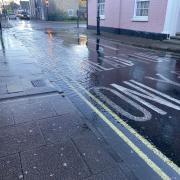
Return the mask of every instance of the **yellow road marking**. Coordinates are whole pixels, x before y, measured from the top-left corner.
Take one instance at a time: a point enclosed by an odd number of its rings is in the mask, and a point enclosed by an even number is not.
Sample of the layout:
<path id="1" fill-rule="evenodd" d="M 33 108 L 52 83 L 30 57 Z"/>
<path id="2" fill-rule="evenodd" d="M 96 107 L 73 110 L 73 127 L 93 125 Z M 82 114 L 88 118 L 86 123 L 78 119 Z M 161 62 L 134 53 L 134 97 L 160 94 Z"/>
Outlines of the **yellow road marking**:
<path id="1" fill-rule="evenodd" d="M 61 76 L 61 78 L 83 101 L 99 116 L 116 134 L 127 144 L 138 154 L 140 158 L 144 160 L 160 177 L 165 180 L 169 180 L 171 179 L 166 173 L 161 170 L 161 168 L 156 165 L 152 160 L 148 158 L 148 156 L 137 147 L 125 134 L 121 131 L 104 115 L 92 104 L 72 85 L 65 79 Z"/>
<path id="2" fill-rule="evenodd" d="M 147 140 L 142 136 L 135 130 L 124 121 L 115 113 L 111 110 L 103 103 L 97 98 L 88 91 L 82 86 L 79 83 L 72 81 L 80 88 L 90 97 L 98 104 L 104 109 L 122 125 L 132 134 L 136 137 L 151 150 L 162 160 L 168 165 L 176 172 L 180 175 L 180 168 L 175 164 L 160 151 Z"/>

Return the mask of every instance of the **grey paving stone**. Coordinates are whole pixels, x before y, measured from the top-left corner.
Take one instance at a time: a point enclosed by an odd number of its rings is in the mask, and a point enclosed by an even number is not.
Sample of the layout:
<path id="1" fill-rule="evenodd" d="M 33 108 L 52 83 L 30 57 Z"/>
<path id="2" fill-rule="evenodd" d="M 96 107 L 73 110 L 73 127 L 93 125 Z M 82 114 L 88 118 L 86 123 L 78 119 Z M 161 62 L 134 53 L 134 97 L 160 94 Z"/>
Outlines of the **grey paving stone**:
<path id="1" fill-rule="evenodd" d="M 92 171 L 93 173 L 97 173 L 111 167 L 116 167 L 117 165 L 117 164 L 114 159 L 110 156 L 108 152 L 106 152 L 100 142 L 94 135 L 91 130 L 87 129 L 83 129 L 79 134 L 74 137 L 73 136 L 73 141 L 74 141 L 77 147 L 81 153 L 84 159 Z"/>
<path id="2" fill-rule="evenodd" d="M 4 104 L 5 103 L 0 103 L 0 127 L 8 126 L 9 125 L 13 125 L 14 123 L 14 121 L 12 113 L 8 105 Z"/>
<path id="3" fill-rule="evenodd" d="M 62 115 L 63 114 L 75 112 L 76 110 L 74 106 L 70 101 L 68 98 L 60 96 L 55 96 L 51 98 L 51 102 L 53 107 L 58 115 Z"/>
<path id="4" fill-rule="evenodd" d="M 19 81 L 17 82 L 8 82 L 7 85 L 7 89 L 8 93 L 12 93 L 21 92 L 23 91 L 23 87 L 21 82 Z"/>
<path id="5" fill-rule="evenodd" d="M 20 160 L 19 155 L 17 154 L 9 156 L 2 158 L 0 158 L 0 180 L 17 180 L 21 179 L 22 175 Z"/>
<path id="6" fill-rule="evenodd" d="M 67 141 L 65 144 L 57 145 L 52 145 L 44 146 L 40 148 L 25 152 L 21 153 L 22 161 L 22 165 L 25 176 L 25 180 L 47 180 L 51 179 L 58 180 L 62 179 L 66 180 L 81 179 L 89 176 L 90 174 L 89 170 L 88 169 L 81 158 L 79 154 L 74 146 L 71 141 Z"/>
<path id="7" fill-rule="evenodd" d="M 0 96 L 1 94 L 5 94 L 9 91 L 7 91 L 7 87 L 6 84 L 2 83 L 4 84 L 0 83 Z"/>
<path id="8" fill-rule="evenodd" d="M 42 132 L 44 137 L 47 142 L 54 142 L 52 143 L 58 142 L 62 142 L 67 139 L 73 136 L 79 132 L 83 125 L 83 123 L 81 119 L 78 115 L 79 114 L 68 114 L 56 117 L 45 119 L 47 120 L 39 121 L 39 126 Z"/>
<path id="9" fill-rule="evenodd" d="M 25 76 L 29 74 L 40 74 L 42 73 L 40 68 L 38 68 L 36 64 L 28 63 L 20 63 L 22 64 L 15 65 L 13 66 L 12 71 L 15 73 L 13 74 L 20 75 L 25 75 Z"/>
<path id="10" fill-rule="evenodd" d="M 13 113 L 15 122 L 15 123 L 19 124 L 18 123 L 30 121 L 35 120 L 51 117 L 56 116 L 56 113 L 52 107 L 50 103 L 46 102 L 40 103 L 42 102 L 37 103 L 39 102 L 34 103 L 32 100 L 32 103 L 27 103 L 27 102 L 23 100 L 21 101 L 16 102 L 12 104 L 11 105 L 11 109 Z"/>
<path id="11" fill-rule="evenodd" d="M 0 131 L 0 157 L 10 154 L 16 153 L 22 151 L 30 149 L 34 147 L 37 147 L 45 144 L 44 140 L 40 131 L 37 125 L 33 122 L 34 123 L 27 123 L 16 126 L 10 126 L 5 128 L 1 128 Z"/>
<path id="12" fill-rule="evenodd" d="M 57 114 L 57 115 L 61 115 L 71 113 L 76 113 L 78 114 L 77 110 L 74 106 L 70 101 L 68 98 L 61 96 L 63 95 L 57 94 L 56 95 L 52 95 L 33 98 L 29 98 L 29 101 L 31 101 L 31 103 L 49 104 L 50 102 L 51 107 L 54 109 Z"/>
<path id="13" fill-rule="evenodd" d="M 96 175 L 94 175 L 86 179 L 87 180 L 128 180 L 128 179 L 124 173 L 118 168 L 109 168 L 111 169 L 107 169 L 107 170 Z"/>

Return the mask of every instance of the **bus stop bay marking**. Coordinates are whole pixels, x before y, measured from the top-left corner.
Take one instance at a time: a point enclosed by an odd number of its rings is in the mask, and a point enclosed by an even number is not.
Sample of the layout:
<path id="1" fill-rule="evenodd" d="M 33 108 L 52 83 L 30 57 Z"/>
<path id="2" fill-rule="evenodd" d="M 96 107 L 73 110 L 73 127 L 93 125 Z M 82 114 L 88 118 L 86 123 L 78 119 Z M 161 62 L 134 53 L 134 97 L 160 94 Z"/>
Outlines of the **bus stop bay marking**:
<path id="1" fill-rule="evenodd" d="M 126 144 L 130 146 L 133 150 L 141 159 L 145 161 L 145 163 L 159 175 L 162 179 L 168 180 L 172 179 L 155 163 L 138 147 L 119 129 L 103 114 L 89 101 L 76 89 L 76 87 L 71 84 L 66 78 L 62 77 L 61 77 L 64 82 L 82 99 L 99 117 L 117 134 Z M 171 166 L 173 166 L 172 163 Z"/>
<path id="2" fill-rule="evenodd" d="M 88 95 L 91 99 L 99 105 L 107 112 L 116 120 L 124 127 L 133 135 L 138 139 L 150 150 L 166 164 L 171 168 L 179 175 L 180 175 L 180 168 L 175 164 L 167 157 L 153 145 L 146 139 L 142 136 L 134 129 L 130 126 L 122 119 L 115 113 L 110 109 L 101 101 L 97 98 L 80 84 L 78 82 L 59 74 L 59 78 L 60 78 L 67 84 L 71 85 L 73 84 L 75 88 L 79 90 L 83 90 L 84 93 Z M 160 91 L 159 93 L 161 94 Z M 151 90 L 153 90 L 152 88 Z"/>
<path id="3" fill-rule="evenodd" d="M 126 88 L 128 87 L 121 86 L 117 84 L 111 84 L 112 88 L 100 87 L 96 87 L 92 89 L 97 96 L 104 102 L 107 104 L 119 114 L 123 115 L 129 119 L 137 121 L 144 121 L 151 120 L 152 115 L 151 114 L 148 110 L 141 106 L 140 104 L 142 104 L 152 110 L 159 114 L 164 115 L 168 114 L 167 113 L 167 112 L 160 108 L 150 103 L 149 101 L 165 106 L 166 106 L 175 110 L 180 110 L 180 106 L 177 104 L 180 104 L 180 101 L 176 99 L 172 98 L 166 94 L 160 92 L 154 89 L 152 89 L 153 90 L 159 94 L 153 93 L 151 91 L 151 88 L 140 83 L 136 84 L 134 83 L 138 83 L 136 81 L 132 81 L 128 82 L 129 81 L 124 81 L 125 86 L 129 86 L 134 89 L 132 89 Z M 101 92 L 103 91 L 108 91 L 110 94 L 115 96 L 119 98 L 142 113 L 144 115 L 140 117 L 132 114 L 121 107 L 115 103 L 108 97 Z M 140 87 L 140 85 L 142 85 L 145 87 Z M 148 90 L 144 89 L 146 87 Z"/>

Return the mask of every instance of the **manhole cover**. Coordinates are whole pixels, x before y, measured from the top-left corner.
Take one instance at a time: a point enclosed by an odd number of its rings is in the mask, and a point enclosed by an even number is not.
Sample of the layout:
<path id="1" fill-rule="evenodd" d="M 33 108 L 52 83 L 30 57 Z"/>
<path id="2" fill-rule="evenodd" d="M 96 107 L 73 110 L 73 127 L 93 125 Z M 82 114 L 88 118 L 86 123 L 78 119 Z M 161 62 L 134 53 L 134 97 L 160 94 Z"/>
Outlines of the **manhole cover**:
<path id="1" fill-rule="evenodd" d="M 39 80 L 35 80 L 31 81 L 32 85 L 35 87 L 41 87 L 46 86 L 46 82 L 45 84 L 44 80 L 40 79 Z"/>

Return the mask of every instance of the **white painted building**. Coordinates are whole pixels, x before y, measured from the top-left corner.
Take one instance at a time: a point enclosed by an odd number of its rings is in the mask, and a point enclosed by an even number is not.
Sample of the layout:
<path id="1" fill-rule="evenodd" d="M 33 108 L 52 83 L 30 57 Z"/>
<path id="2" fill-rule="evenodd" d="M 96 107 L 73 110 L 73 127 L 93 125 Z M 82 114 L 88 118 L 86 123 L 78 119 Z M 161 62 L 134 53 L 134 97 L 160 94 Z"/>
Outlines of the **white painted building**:
<path id="1" fill-rule="evenodd" d="M 165 21 L 164 28 L 164 33 L 170 34 L 171 36 L 177 34 L 175 33 L 180 32 L 180 0 L 169 0 L 168 3 L 167 8 Z"/>

